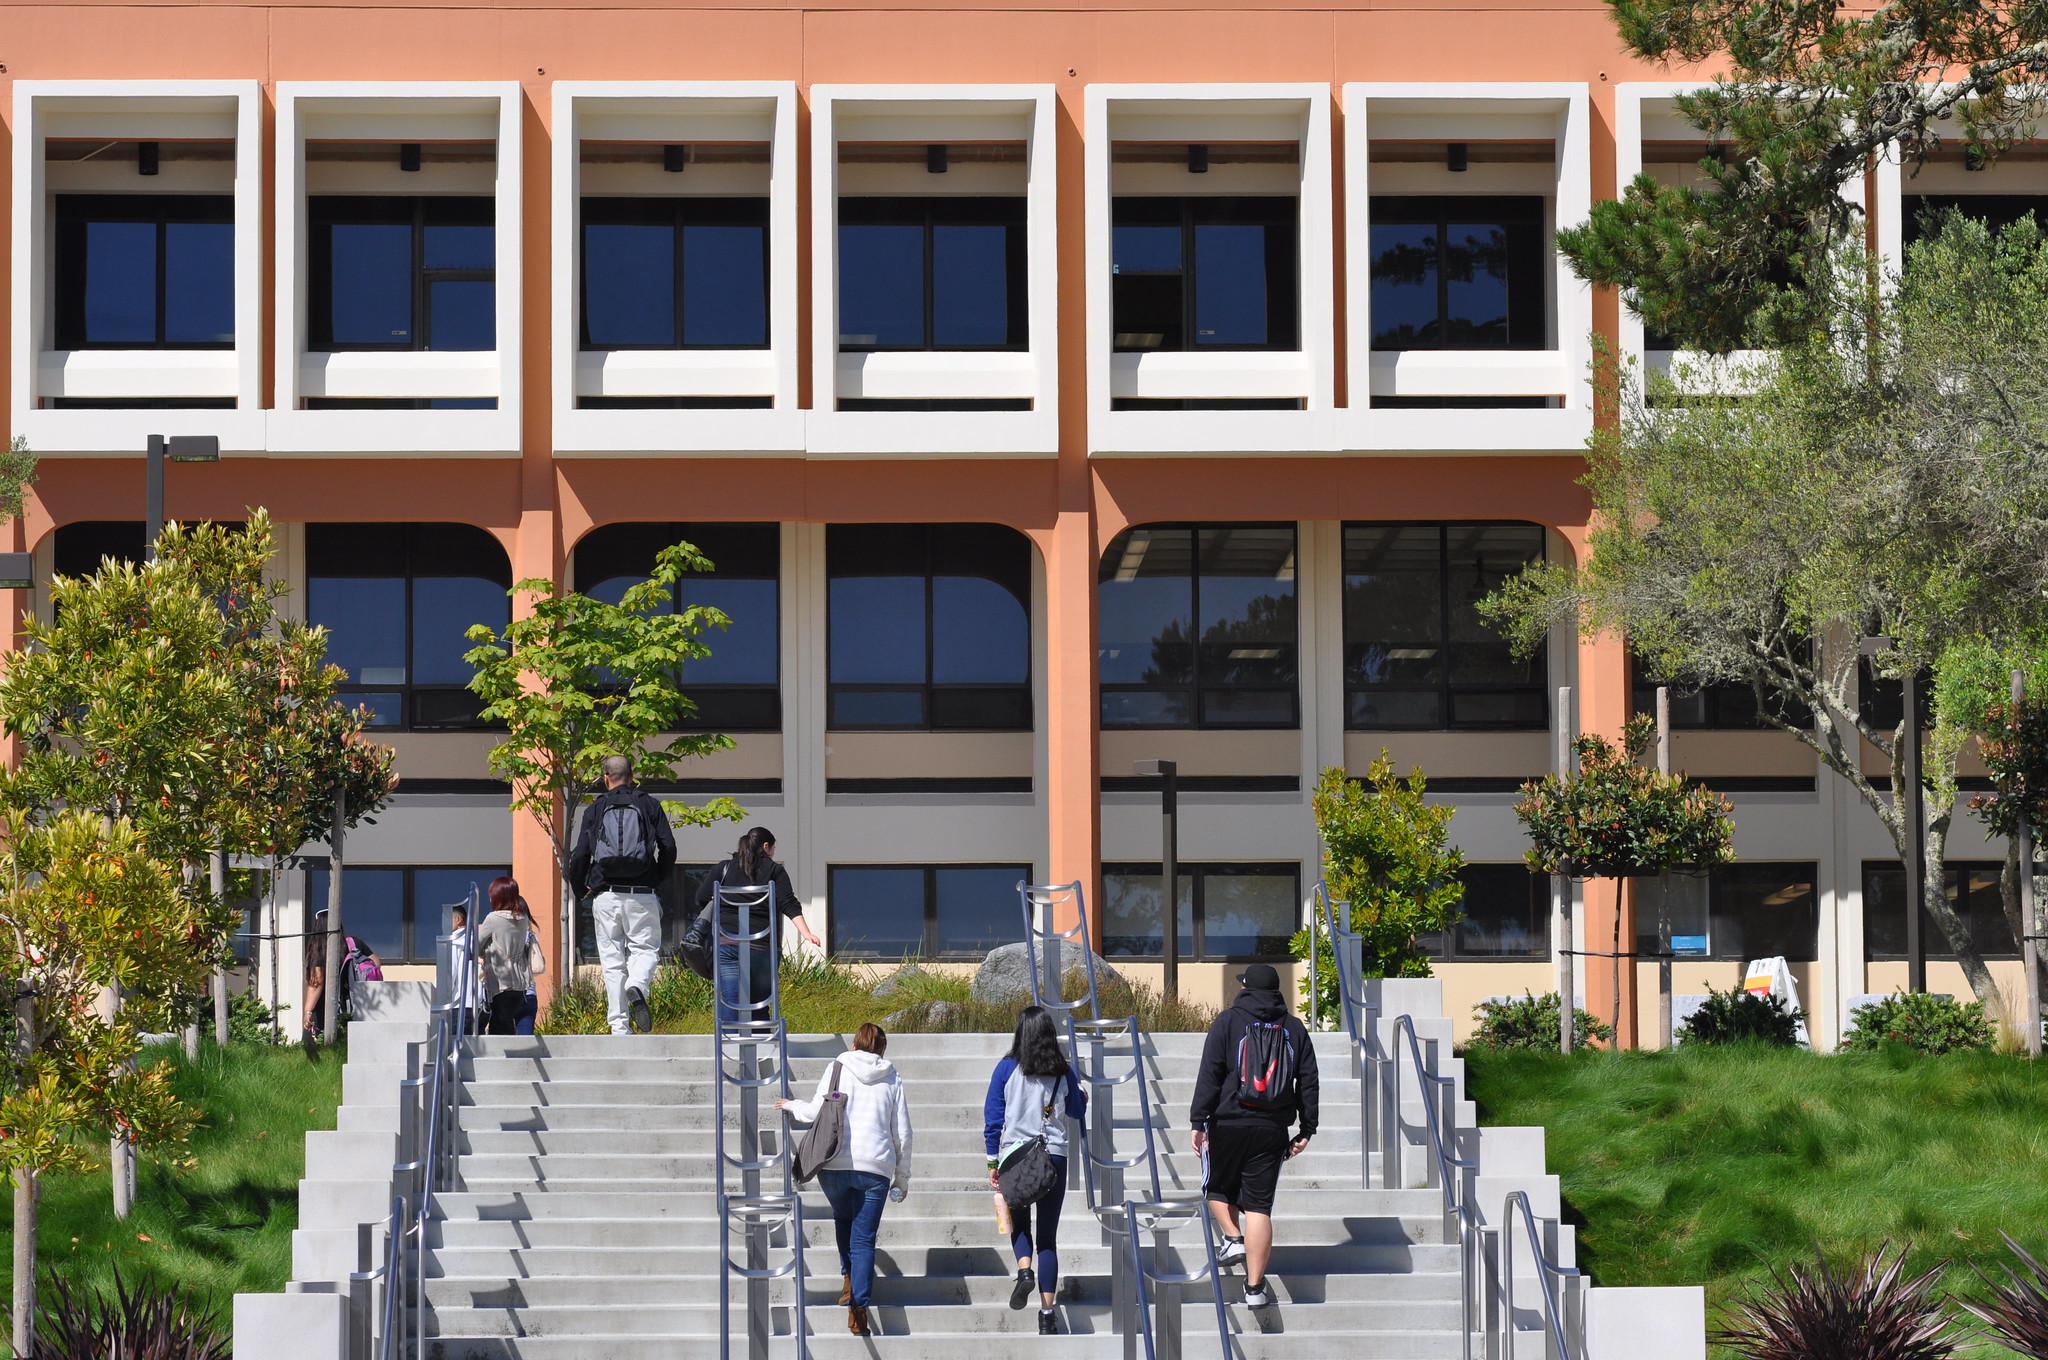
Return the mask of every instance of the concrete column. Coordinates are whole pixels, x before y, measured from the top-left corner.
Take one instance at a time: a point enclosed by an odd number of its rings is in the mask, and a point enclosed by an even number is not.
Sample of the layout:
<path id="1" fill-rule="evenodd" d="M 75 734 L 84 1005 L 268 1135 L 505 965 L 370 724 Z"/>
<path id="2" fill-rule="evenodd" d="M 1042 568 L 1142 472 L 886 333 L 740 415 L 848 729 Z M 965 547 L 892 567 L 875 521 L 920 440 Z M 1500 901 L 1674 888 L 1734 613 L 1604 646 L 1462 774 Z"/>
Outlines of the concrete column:
<path id="1" fill-rule="evenodd" d="M 1574 695 L 1579 707 L 1580 731 L 1618 738 L 1630 710 L 1625 646 L 1617 635 L 1604 635 L 1580 644 L 1579 681 Z M 1637 971 L 1627 959 L 1621 960 L 1619 1007 L 1615 1000 L 1615 960 L 1588 956 L 1578 971 L 1588 1011 L 1615 1027 L 1615 1047 L 1639 1047 Z M 1636 910 L 1633 893 L 1617 880 L 1596 880 L 1584 885 L 1585 951 L 1629 952 L 1634 948 Z"/>

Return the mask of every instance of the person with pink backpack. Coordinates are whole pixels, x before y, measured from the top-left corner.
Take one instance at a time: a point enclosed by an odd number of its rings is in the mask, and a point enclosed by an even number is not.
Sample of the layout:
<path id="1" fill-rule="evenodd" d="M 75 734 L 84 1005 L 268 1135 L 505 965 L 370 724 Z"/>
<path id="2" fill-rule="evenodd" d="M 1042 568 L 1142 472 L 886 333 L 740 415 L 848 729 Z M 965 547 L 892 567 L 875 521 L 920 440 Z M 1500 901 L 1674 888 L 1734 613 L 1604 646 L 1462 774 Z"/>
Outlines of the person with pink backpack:
<path id="1" fill-rule="evenodd" d="M 307 962 L 303 1038 L 308 1043 L 317 1041 L 323 1028 L 326 979 L 325 968 L 328 912 L 323 908 L 314 915 L 312 928 L 306 935 Z M 351 1014 L 351 992 L 354 983 L 384 980 L 380 961 L 368 945 L 356 937 L 344 934 L 338 1014 L 345 1016 Z"/>

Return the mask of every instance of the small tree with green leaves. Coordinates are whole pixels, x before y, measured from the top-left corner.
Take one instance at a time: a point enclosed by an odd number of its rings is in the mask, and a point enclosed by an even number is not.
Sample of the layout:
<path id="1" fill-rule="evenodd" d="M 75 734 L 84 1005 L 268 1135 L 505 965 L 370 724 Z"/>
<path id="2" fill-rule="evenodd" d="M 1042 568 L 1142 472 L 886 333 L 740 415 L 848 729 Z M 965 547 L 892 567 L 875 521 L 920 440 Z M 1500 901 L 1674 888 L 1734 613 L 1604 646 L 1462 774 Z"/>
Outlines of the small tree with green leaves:
<path id="1" fill-rule="evenodd" d="M 561 884 L 562 940 L 571 938 L 576 885 L 569 883 L 568 867 L 578 807 L 608 755 L 629 754 L 641 776 L 672 777 L 681 764 L 734 744 L 722 734 L 680 732 L 697 710 L 679 687 L 686 663 L 712 655 L 701 634 L 730 624 L 724 612 L 708 606 L 673 607 L 684 571 L 709 571 L 713 564 L 686 541 L 661 550 L 650 578 L 629 588 L 615 605 L 581 593 L 563 592 L 546 579 L 521 580 L 512 589 L 528 606 L 500 635 L 484 624 L 469 629 L 472 690 L 484 700 L 482 719 L 505 725 L 508 736 L 489 752 L 489 766 L 512 784 L 512 806 L 532 816 L 548 836 Z M 744 818 L 744 809 L 721 797 L 700 806 L 664 803 L 672 823 L 698 825 Z"/>
<path id="2" fill-rule="evenodd" d="M 1640 715 L 1626 724 L 1620 745 L 1594 733 L 1576 740 L 1577 770 L 1526 784 L 1514 812 L 1532 842 L 1525 859 L 1534 872 L 1580 878 L 1600 878 L 1619 880 L 1684 867 L 1701 868 L 1733 860 L 1731 810 L 1725 798 L 1676 775 L 1665 775 L 1641 763 L 1655 739 L 1655 719 Z M 1620 1017 L 1621 912 L 1617 901 L 1612 951 L 1614 1016 Z"/>
<path id="3" fill-rule="evenodd" d="M 16 1354 L 32 1354 L 36 1268 L 36 1182 L 47 1171 L 86 1169 L 93 1162 L 87 1146 L 96 1135 L 142 1146 L 176 1147 L 186 1140 L 198 1114 L 175 1099 L 165 1067 L 136 1070 L 141 1033 L 173 1024 L 189 994 L 203 983 L 228 922 L 217 903 L 181 890 L 177 868 L 151 854 L 142 831 L 126 819 L 79 807 L 36 820 L 10 815 L 0 827 L 9 850 L 0 857 L 0 979 L 13 999 L 13 1043 L 0 1058 L 0 1158 L 15 1186 L 13 1337 Z M 108 993 L 125 998 L 118 1012 L 101 1005 Z"/>
<path id="4" fill-rule="evenodd" d="M 1363 977 L 1430 977 L 1430 960 L 1420 946 L 1421 935 L 1452 930 L 1463 896 L 1464 853 L 1449 844 L 1448 828 L 1455 808 L 1426 802 L 1426 779 L 1419 767 L 1400 777 L 1384 750 L 1361 781 L 1352 781 L 1340 766 L 1324 769 L 1311 801 L 1323 849 L 1323 877 L 1337 910 L 1348 910 L 1350 928 L 1361 936 Z M 1307 1006 L 1319 1020 L 1335 1013 L 1341 999 L 1333 963 L 1326 951 L 1319 953 L 1316 975 L 1302 983 Z M 1308 959 L 1311 933 L 1304 931 L 1290 943 L 1295 958 Z"/>

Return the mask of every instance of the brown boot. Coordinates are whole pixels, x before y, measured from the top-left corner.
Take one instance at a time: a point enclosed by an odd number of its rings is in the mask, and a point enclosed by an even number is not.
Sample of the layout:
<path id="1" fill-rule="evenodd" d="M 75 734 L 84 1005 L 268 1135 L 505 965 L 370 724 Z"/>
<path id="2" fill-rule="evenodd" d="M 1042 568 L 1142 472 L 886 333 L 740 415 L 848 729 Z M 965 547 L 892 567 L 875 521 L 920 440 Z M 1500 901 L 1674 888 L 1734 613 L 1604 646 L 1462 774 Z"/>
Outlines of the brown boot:
<path id="1" fill-rule="evenodd" d="M 857 1306 L 850 1306 L 848 1314 L 848 1327 L 851 1334 L 862 1337 L 867 1337 L 873 1335 L 867 1310 Z"/>
<path id="2" fill-rule="evenodd" d="M 852 1301 L 850 1275 L 842 1275 L 842 1287 L 837 1301 L 840 1306 L 851 1307 Z"/>

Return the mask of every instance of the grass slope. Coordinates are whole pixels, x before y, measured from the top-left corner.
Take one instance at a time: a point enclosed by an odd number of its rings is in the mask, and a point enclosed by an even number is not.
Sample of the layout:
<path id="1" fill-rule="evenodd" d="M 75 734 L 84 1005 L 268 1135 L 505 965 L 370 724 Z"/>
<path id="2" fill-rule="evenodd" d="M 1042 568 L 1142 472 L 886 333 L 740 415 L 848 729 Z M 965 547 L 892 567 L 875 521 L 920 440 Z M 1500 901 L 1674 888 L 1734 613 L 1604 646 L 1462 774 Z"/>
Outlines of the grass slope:
<path id="1" fill-rule="evenodd" d="M 1914 1270 L 1948 1261 L 1947 1289 L 1976 1293 L 1972 1263 L 1991 1268 L 2004 1258 L 2001 1229 L 2037 1255 L 2048 1250 L 2048 1065 L 1987 1053 L 1927 1058 L 1904 1052 L 1821 1057 L 1804 1051 L 1740 1047 L 1655 1053 L 1593 1053 L 1565 1059 L 1555 1054 L 1467 1052 L 1468 1081 L 1484 1124 L 1543 1124 L 1551 1169 L 1560 1175 L 1568 1219 L 1578 1224 L 1579 1263 L 1601 1285 L 1705 1284 L 1711 1327 L 1722 1324 L 1729 1298 L 1821 1248 L 1832 1257 L 1867 1252 L 1886 1242 L 1909 1245 Z M 1964 1354 L 2005 1354 L 1984 1346 Z"/>
<path id="2" fill-rule="evenodd" d="M 147 1049 L 145 1062 L 168 1062 L 176 1068 L 175 1089 L 206 1116 L 188 1150 L 196 1165 L 186 1170 L 149 1157 L 140 1165 L 138 1201 L 128 1221 L 114 1219 L 104 1153 L 93 1173 L 53 1176 L 44 1181 L 39 1236 L 42 1264 L 76 1285 L 110 1288 L 116 1269 L 126 1281 L 151 1276 L 178 1284 L 201 1306 L 215 1309 L 225 1333 L 235 1292 L 281 1291 L 290 1274 L 292 1232 L 298 1221 L 297 1183 L 303 1173 L 306 1130 L 333 1127 L 341 1092 L 342 1053 L 236 1043 L 224 1053 L 209 1042 L 191 1064 L 172 1045 Z M 0 1235 L 0 1274 L 11 1273 L 12 1215 Z"/>

